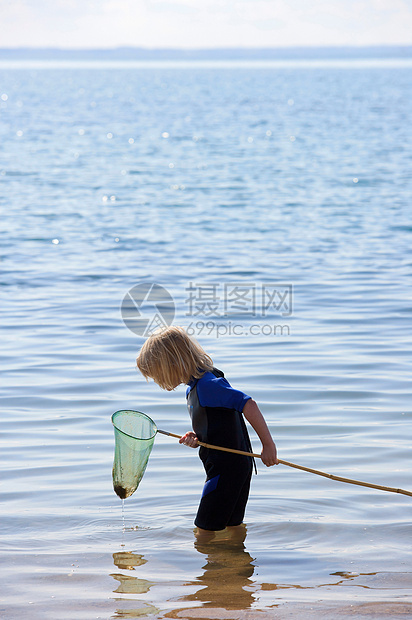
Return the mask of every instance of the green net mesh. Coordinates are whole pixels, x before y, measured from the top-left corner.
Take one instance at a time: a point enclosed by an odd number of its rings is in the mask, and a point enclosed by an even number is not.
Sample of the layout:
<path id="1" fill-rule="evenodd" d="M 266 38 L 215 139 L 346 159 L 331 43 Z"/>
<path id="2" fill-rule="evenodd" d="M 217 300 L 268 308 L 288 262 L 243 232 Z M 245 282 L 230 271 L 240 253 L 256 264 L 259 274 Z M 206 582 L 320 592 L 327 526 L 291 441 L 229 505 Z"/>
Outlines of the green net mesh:
<path id="1" fill-rule="evenodd" d="M 146 415 L 140 412 L 128 410 L 122 410 L 113 414 L 112 419 L 115 435 L 115 449 L 113 469 L 113 484 L 115 493 L 122 499 L 129 497 L 135 492 L 144 474 L 153 445 L 157 430 L 155 423 Z"/>

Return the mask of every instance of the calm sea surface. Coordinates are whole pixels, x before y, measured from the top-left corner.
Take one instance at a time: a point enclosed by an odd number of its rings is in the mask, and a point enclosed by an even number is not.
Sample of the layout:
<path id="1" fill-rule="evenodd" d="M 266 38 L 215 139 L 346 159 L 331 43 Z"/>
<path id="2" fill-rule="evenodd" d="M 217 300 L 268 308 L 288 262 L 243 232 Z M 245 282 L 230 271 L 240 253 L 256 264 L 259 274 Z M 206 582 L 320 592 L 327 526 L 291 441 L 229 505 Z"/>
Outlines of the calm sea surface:
<path id="1" fill-rule="evenodd" d="M 187 326 L 234 385 L 252 395 L 259 403 L 277 443 L 280 458 L 350 478 L 412 490 L 411 387 L 412 164 L 411 65 L 378 63 L 228 66 L 187 65 L 95 66 L 0 66 L 0 183 L 3 233 L 1 238 L 2 332 L 2 580 L 0 616 L 8 620 L 86 620 L 94 618 L 259 618 L 412 617 L 412 498 L 341 483 L 283 466 L 267 469 L 259 463 L 246 514 L 247 535 L 243 545 L 221 537 L 208 545 L 194 545 L 193 521 L 205 476 L 197 452 L 159 434 L 140 488 L 125 503 L 125 532 L 122 528 L 121 502 L 113 492 L 111 476 L 114 442 L 110 414 L 124 408 L 143 410 L 167 431 L 182 433 L 191 428 L 182 387 L 169 394 L 138 376 L 134 359 L 145 338 L 126 328 L 119 309 L 128 290 L 140 284 L 163 286 L 175 302 L 174 323 Z"/>

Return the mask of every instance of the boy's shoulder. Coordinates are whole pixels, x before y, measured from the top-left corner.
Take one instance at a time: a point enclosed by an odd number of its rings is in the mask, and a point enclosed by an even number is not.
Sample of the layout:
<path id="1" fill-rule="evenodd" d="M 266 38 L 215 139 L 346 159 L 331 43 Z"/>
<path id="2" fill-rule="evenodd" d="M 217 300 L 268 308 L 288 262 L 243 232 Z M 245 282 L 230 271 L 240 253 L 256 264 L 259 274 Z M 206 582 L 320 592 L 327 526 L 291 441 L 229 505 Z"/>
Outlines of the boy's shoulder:
<path id="1" fill-rule="evenodd" d="M 230 387 L 229 383 L 225 377 L 223 372 L 219 370 L 214 368 L 213 371 L 208 371 L 203 374 L 198 381 L 198 383 L 202 383 L 203 385 L 208 384 L 216 385 L 217 384 L 228 386 Z"/>
<path id="2" fill-rule="evenodd" d="M 238 411 L 243 411 L 244 404 L 250 397 L 243 392 L 232 387 L 224 376 L 221 371 L 215 372 L 216 368 L 212 371 L 206 372 L 197 382 L 197 392 L 200 404 L 205 407 L 222 407 L 226 409 L 234 409 Z"/>

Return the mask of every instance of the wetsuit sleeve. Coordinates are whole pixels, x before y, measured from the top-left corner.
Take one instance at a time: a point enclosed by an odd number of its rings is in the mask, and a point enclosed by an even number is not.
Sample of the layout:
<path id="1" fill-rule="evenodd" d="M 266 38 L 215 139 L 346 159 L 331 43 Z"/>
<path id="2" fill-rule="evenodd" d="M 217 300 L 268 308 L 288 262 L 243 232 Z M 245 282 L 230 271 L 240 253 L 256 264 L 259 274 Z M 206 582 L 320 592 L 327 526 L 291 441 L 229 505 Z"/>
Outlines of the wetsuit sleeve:
<path id="1" fill-rule="evenodd" d="M 207 381 L 199 381 L 197 388 L 198 396 L 200 405 L 204 407 L 221 407 L 231 409 L 242 412 L 246 402 L 251 398 L 243 392 L 232 388 L 226 379 L 222 377 L 214 377 Z"/>

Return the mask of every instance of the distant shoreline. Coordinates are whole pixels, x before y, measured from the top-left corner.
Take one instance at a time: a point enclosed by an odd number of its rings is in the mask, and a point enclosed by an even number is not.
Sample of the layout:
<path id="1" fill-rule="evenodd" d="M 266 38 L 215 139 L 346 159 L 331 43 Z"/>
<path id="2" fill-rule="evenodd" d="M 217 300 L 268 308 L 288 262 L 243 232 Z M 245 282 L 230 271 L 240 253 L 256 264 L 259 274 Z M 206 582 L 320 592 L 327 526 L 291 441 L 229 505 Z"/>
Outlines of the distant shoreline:
<path id="1" fill-rule="evenodd" d="M 247 61 L 296 60 L 353 60 L 382 59 L 412 59 L 412 45 L 402 45 L 400 46 L 364 46 L 308 47 L 269 48 L 226 48 L 204 49 L 152 49 L 132 47 L 122 47 L 110 49 L 71 49 L 49 48 L 0 48 L 0 61 L 10 60 L 17 61 L 115 61 L 228 61 L 243 60 Z"/>

